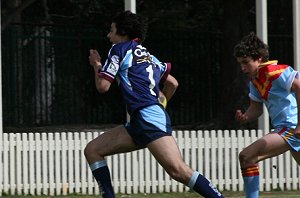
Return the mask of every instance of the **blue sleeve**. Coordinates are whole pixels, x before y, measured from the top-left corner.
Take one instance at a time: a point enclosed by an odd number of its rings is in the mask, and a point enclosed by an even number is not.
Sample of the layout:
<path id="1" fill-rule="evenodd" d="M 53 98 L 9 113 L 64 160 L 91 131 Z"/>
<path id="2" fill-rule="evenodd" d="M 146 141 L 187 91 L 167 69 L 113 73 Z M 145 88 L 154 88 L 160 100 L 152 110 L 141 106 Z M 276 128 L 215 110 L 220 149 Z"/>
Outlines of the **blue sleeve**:
<path id="1" fill-rule="evenodd" d="M 262 100 L 261 96 L 256 88 L 252 82 L 252 80 L 249 84 L 250 93 L 249 94 L 250 99 L 251 99 L 257 102 L 262 102 Z"/>
<path id="2" fill-rule="evenodd" d="M 293 69 L 292 67 L 288 67 L 284 72 L 282 72 L 280 76 L 273 82 L 275 86 L 276 85 L 279 86 L 283 88 L 288 91 L 290 91 L 292 84 L 295 78 L 299 78 L 299 76 L 298 72 Z"/>
<path id="3" fill-rule="evenodd" d="M 117 46 L 115 45 L 113 45 L 108 54 L 108 57 L 106 61 L 99 74 L 100 77 L 105 78 L 105 79 L 110 81 L 111 83 L 114 80 L 117 74 L 120 67 L 120 54 L 117 52 L 119 51 Z"/>
<path id="4" fill-rule="evenodd" d="M 171 63 L 164 63 L 159 61 L 155 56 L 151 55 L 152 59 L 153 62 L 160 68 L 160 72 L 161 82 L 164 82 L 170 72 L 171 68 Z"/>

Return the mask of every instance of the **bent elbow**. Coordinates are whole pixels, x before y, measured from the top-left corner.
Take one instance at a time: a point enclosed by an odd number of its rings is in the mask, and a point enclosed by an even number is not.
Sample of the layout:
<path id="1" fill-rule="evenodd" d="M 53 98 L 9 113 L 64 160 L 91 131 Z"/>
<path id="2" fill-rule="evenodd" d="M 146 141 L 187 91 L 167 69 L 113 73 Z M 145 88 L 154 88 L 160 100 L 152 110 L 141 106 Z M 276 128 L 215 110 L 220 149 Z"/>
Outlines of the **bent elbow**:
<path id="1" fill-rule="evenodd" d="M 97 87 L 97 91 L 102 94 L 103 93 L 107 92 L 109 89 L 109 87 L 105 87 L 101 86 L 99 87 Z"/>
<path id="2" fill-rule="evenodd" d="M 172 88 L 172 89 L 176 90 L 179 85 L 178 81 L 177 80 L 177 79 L 170 75 L 169 75 L 167 79 L 164 84 L 168 87 Z"/>
<path id="3" fill-rule="evenodd" d="M 101 79 L 101 78 L 97 80 L 96 85 L 97 91 L 100 93 L 104 93 L 108 91 L 110 87 L 111 83 L 108 81 L 104 79 Z"/>
<path id="4" fill-rule="evenodd" d="M 177 88 L 179 85 L 178 81 L 175 79 L 175 82 L 174 80 L 173 85 L 174 89 L 178 89 Z"/>
<path id="5" fill-rule="evenodd" d="M 166 83 L 166 86 L 170 88 L 168 89 L 171 89 L 175 91 L 179 85 L 178 81 L 175 79 L 173 79 L 173 80 Z"/>

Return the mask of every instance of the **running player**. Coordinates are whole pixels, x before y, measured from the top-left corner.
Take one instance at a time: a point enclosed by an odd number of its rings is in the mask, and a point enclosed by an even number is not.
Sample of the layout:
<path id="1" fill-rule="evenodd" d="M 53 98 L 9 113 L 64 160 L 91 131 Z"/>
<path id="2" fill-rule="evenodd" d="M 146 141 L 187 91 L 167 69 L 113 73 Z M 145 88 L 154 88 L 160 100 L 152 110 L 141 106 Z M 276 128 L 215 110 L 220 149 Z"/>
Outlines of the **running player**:
<path id="1" fill-rule="evenodd" d="M 274 156 L 277 156 L 289 150 L 297 163 L 300 164 L 300 130 L 299 121 L 300 117 L 298 116 L 300 101 L 300 88 L 299 73 L 289 66 L 282 64 L 277 64 L 276 60 L 269 61 L 269 55 L 268 46 L 259 39 L 254 33 L 250 33 L 237 44 L 234 49 L 234 55 L 240 65 L 243 72 L 251 78 L 250 85 L 250 105 L 246 111 L 236 110 L 236 118 L 240 123 L 244 123 L 252 121 L 258 118 L 263 113 L 263 104 L 265 104 L 269 113 L 273 126 L 275 130 L 269 133 L 248 146 L 239 154 L 239 159 L 245 187 L 246 198 L 255 198 L 259 197 L 259 173 L 258 162 Z"/>
<path id="2" fill-rule="evenodd" d="M 112 129 L 102 134 L 87 144 L 84 152 L 93 174 L 99 185 L 104 198 L 111 198 L 115 197 L 110 177 L 110 173 L 105 160 L 105 156 L 132 151 L 147 147 L 152 154 L 172 178 L 188 186 L 205 197 L 223 197 L 211 183 L 203 176 L 199 172 L 192 170 L 189 166 L 184 163 L 177 145 L 172 135 L 171 123 L 168 114 L 158 100 L 159 94 L 159 84 L 163 83 L 162 91 L 168 101 L 171 99 L 178 85 L 177 81 L 170 73 L 171 65 L 166 63 L 162 63 L 152 55 L 140 43 L 145 39 L 146 31 L 146 24 L 141 17 L 128 11 L 125 11 L 120 13 L 113 18 L 110 31 L 107 36 L 113 44 L 109 52 L 108 58 L 103 66 L 101 63 L 101 58 L 96 50 L 90 49 L 89 61 L 94 69 L 97 90 L 101 93 L 107 92 L 115 79 L 117 80 L 130 117 L 130 122 Z"/>

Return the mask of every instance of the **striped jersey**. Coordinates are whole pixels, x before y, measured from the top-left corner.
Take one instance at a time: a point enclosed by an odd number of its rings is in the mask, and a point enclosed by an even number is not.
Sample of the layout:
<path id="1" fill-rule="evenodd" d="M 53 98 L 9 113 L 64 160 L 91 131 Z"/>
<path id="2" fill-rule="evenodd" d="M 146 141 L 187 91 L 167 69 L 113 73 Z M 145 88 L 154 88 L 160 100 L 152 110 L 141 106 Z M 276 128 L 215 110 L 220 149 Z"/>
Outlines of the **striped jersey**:
<path id="1" fill-rule="evenodd" d="M 98 71 L 98 76 L 112 82 L 116 79 L 120 88 L 124 101 L 127 106 L 127 110 L 130 115 L 137 110 L 154 104 L 158 104 L 159 84 L 165 80 L 171 69 L 171 64 L 161 62 L 155 57 L 149 53 L 147 49 L 140 44 L 137 40 L 130 41 L 114 44 L 111 48 L 108 54 L 108 57 L 104 65 L 100 71 Z"/>

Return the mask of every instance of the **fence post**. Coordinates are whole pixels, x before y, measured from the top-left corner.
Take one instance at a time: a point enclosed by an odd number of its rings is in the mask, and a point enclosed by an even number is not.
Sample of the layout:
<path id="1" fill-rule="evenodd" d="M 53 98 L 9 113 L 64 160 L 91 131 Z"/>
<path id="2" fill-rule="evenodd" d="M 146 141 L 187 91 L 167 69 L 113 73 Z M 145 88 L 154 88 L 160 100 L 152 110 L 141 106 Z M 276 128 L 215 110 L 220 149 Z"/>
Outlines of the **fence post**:
<path id="1" fill-rule="evenodd" d="M 3 126 L 2 109 L 2 51 L 0 47 L 0 172 L 0 196 L 2 196 L 3 186 L 3 173 L 2 156 L 3 138 L 2 139 L 3 132 Z M 0 36 L 0 44 L 2 47 L 2 42 L 1 37 L 2 33 Z M 1 28 L 1 23 L 0 26 Z"/>

